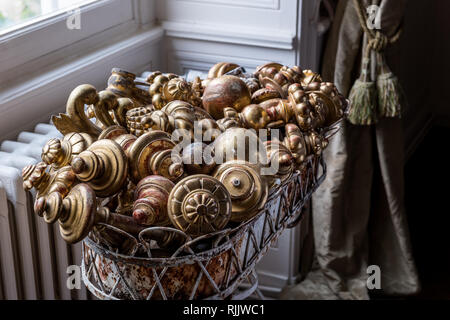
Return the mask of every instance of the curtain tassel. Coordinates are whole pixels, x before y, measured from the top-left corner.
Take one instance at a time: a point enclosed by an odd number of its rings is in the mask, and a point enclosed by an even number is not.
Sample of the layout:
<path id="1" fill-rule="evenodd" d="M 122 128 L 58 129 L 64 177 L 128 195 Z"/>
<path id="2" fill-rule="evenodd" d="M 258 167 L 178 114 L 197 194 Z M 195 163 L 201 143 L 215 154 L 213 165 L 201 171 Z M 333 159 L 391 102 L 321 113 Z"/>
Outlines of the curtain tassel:
<path id="1" fill-rule="evenodd" d="M 379 75 L 377 79 L 378 101 L 380 115 L 384 117 L 401 117 L 401 110 L 402 90 L 397 77 L 391 72 L 387 72 Z"/>
<path id="2" fill-rule="evenodd" d="M 362 71 L 360 79 L 356 80 L 349 94 L 350 105 L 347 117 L 349 122 L 355 125 L 370 125 L 377 122 L 377 90 L 375 82 L 368 81 L 369 75 L 368 67 L 371 61 L 367 58 L 364 58 Z"/>

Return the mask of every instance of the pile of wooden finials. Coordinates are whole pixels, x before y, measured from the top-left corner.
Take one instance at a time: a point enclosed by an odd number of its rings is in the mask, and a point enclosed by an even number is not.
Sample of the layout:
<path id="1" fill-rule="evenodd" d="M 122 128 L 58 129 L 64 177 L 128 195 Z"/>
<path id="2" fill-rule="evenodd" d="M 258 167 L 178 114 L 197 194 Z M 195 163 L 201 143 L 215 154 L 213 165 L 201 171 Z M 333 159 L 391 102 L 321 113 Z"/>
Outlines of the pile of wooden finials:
<path id="1" fill-rule="evenodd" d="M 300 170 L 306 158 L 319 156 L 327 144 L 327 130 L 342 118 L 348 103 L 332 83 L 322 82 L 320 75 L 309 70 L 269 63 L 258 67 L 254 74 L 245 73 L 244 69 L 232 63 L 217 63 L 209 72 L 207 79 L 196 78 L 192 83 L 174 74 L 152 73 L 145 79 L 137 79 L 134 74 L 114 68 L 105 91 L 98 92 L 92 85 L 81 85 L 72 92 L 68 100 L 66 113 L 53 117 L 53 123 L 63 135 L 64 139 L 52 139 L 43 147 L 42 162 L 23 169 L 24 189 L 36 188 L 35 212 L 49 223 L 59 222 L 62 237 L 69 243 L 81 241 L 93 230 L 100 232 L 106 240 L 120 248 L 121 240 L 103 227 L 108 225 L 136 236 L 144 229 L 154 226 L 177 228 L 193 238 L 223 229 L 249 220 L 263 208 L 270 192 L 289 180 L 295 170 Z M 175 233 L 155 232 L 154 239 L 160 247 L 169 247 L 178 241 Z M 260 170 L 271 166 L 277 169 L 269 175 L 263 175 Z M 276 128 L 279 132 L 278 139 L 271 138 Z M 259 146 L 255 152 L 249 151 L 254 143 Z M 246 152 L 238 152 L 241 146 Z M 249 160 L 255 155 L 256 161 Z"/>

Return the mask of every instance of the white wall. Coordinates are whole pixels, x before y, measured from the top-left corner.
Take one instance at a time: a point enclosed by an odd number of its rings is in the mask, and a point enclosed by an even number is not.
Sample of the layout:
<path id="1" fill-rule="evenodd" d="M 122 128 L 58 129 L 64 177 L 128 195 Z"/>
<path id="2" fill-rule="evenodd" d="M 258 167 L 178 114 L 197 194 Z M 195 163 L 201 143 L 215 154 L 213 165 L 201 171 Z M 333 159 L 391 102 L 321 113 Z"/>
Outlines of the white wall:
<path id="1" fill-rule="evenodd" d="M 228 61 L 237 63 L 251 70 L 258 65 L 270 61 L 274 61 L 289 65 L 299 64 L 305 68 L 317 68 L 314 51 L 316 47 L 311 15 L 319 1 L 265 0 L 165 0 L 157 0 L 157 16 L 166 33 L 166 67 L 172 71 L 182 73 L 187 69 L 196 68 L 205 72 L 213 64 L 218 61 Z M 302 59 L 307 51 L 305 46 L 309 46 L 308 59 Z M 309 17 L 306 21 L 300 18 L 307 13 Z"/>

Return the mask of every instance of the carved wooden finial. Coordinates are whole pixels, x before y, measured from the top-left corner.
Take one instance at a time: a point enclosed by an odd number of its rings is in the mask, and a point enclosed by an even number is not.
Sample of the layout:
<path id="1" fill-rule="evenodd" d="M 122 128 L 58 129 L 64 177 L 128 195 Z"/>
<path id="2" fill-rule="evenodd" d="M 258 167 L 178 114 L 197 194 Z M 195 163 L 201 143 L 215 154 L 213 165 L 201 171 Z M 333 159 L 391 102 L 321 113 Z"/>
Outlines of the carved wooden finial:
<path id="1" fill-rule="evenodd" d="M 146 225 L 164 226 L 171 223 L 167 214 L 167 203 L 169 195 L 174 185 L 169 179 L 159 176 L 152 175 L 154 176 L 149 176 L 141 180 L 136 187 L 136 198 L 133 207 L 133 217 L 139 224 Z"/>
<path id="2" fill-rule="evenodd" d="M 107 197 L 116 194 L 125 184 L 128 172 L 128 161 L 126 156 L 119 144 L 111 140 L 103 139 L 92 144 L 89 148 L 78 155 L 78 157 L 74 158 L 71 165 L 76 175 L 79 180 L 88 184 L 96 193 L 100 197 Z"/>

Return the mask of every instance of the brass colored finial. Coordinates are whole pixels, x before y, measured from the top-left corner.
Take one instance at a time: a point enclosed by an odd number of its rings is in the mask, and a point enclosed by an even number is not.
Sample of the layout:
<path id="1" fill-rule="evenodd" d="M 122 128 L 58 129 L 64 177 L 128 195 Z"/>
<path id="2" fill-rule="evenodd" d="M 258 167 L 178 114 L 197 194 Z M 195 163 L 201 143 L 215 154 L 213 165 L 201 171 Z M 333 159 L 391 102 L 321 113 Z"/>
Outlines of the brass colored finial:
<path id="1" fill-rule="evenodd" d="M 221 182 L 208 175 L 193 175 L 187 177 L 179 182 L 173 189 L 169 196 L 168 205 L 168 212 L 171 222 L 178 228 L 188 234 L 193 236 L 197 236 L 217 231 L 223 229 L 227 224 L 231 215 L 231 200 L 229 192 Z"/>

